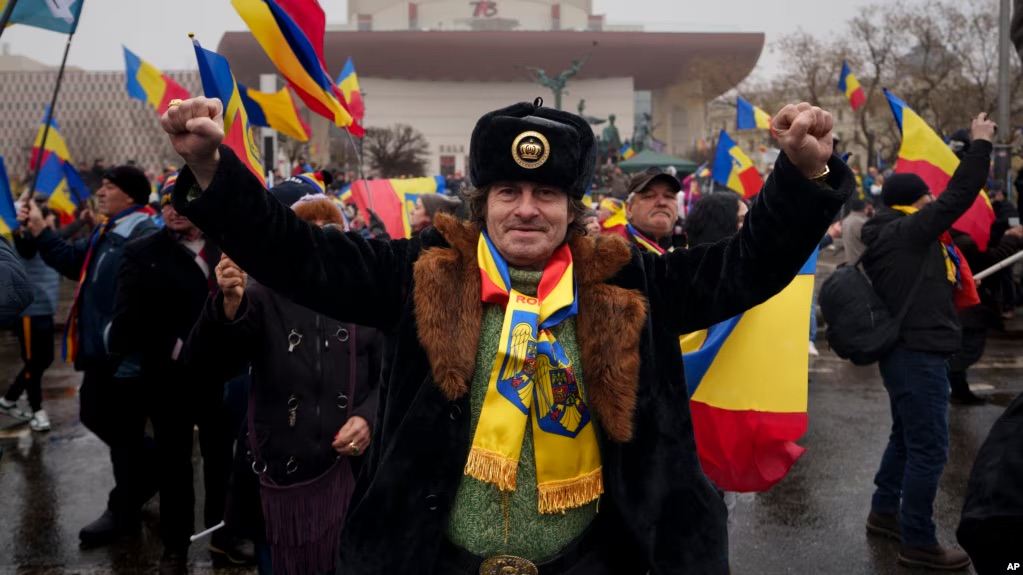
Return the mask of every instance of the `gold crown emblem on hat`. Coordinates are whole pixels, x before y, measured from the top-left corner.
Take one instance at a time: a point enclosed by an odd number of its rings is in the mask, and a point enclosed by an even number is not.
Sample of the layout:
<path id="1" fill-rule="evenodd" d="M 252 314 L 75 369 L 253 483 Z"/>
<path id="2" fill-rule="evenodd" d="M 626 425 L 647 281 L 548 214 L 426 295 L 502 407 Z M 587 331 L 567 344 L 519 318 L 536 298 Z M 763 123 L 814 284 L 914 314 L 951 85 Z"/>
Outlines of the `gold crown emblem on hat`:
<path id="1" fill-rule="evenodd" d="M 527 131 L 518 135 L 513 142 L 511 151 L 514 161 L 521 167 L 527 169 L 536 169 L 543 165 L 549 157 L 550 153 L 550 145 L 545 136 L 538 132 L 534 131 Z"/>

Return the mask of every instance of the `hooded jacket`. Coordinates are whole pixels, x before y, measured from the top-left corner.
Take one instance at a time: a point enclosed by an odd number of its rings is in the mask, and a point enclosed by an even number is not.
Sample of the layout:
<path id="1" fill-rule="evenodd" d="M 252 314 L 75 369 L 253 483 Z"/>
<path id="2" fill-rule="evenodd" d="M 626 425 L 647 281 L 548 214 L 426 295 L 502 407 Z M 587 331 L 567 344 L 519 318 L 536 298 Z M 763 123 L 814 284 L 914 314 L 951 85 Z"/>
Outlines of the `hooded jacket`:
<path id="1" fill-rule="evenodd" d="M 880 208 L 874 218 L 863 225 L 860 238 L 867 247 L 863 265 L 878 294 L 893 315 L 897 314 L 907 300 L 917 275 L 923 274 L 922 281 L 902 323 L 898 346 L 910 350 L 946 355 L 954 354 L 960 347 L 960 322 L 953 301 L 953 285 L 948 279 L 940 237 L 970 208 L 986 181 L 992 147 L 990 142 L 977 140 L 973 142 L 949 182 L 946 190 L 935 200 L 910 216 L 885 206 Z"/>
<path id="2" fill-rule="evenodd" d="M 389 330 L 389 359 L 374 438 L 373 470 L 365 476 L 342 538 L 340 572 L 352 574 L 431 573 L 437 562 L 451 508 L 469 452 L 470 402 L 469 395 L 482 322 L 481 278 L 476 255 L 480 228 L 443 215 L 417 239 L 381 242 L 308 225 L 268 196 L 230 149 L 221 146 L 219 168 L 209 188 L 197 195 L 192 174 L 184 169 L 175 192 L 175 207 L 213 238 L 245 270 L 266 285 L 325 315 Z M 642 253 L 615 237 L 574 237 L 570 241 L 578 290 L 577 336 L 590 406 L 602 432 L 599 439 L 605 489 L 599 512 L 612 518 L 612 536 L 639 574 L 724 574 L 728 571 L 725 505 L 699 467 L 677 336 L 729 318 L 768 299 L 784 288 L 798 272 L 855 185 L 851 171 L 833 156 L 827 188 L 809 181 L 783 156 L 750 210 L 750 224 L 730 240 L 658 256 Z"/>

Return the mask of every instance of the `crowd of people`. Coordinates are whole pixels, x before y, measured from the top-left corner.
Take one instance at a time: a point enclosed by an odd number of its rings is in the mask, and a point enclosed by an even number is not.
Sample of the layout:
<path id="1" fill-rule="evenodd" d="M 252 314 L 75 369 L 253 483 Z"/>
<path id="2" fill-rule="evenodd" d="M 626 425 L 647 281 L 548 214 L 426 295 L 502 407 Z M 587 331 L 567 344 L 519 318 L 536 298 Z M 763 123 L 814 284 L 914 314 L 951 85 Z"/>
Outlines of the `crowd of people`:
<path id="1" fill-rule="evenodd" d="M 861 181 L 833 152 L 831 114 L 807 104 L 786 106 L 772 122 L 782 152 L 759 194 L 751 199 L 723 190 L 686 202 L 679 174 L 655 168 L 629 176 L 616 167 L 597 168 L 593 129 L 579 116 L 525 102 L 480 117 L 472 138 L 468 182 L 457 173 L 447 186 L 461 194 L 421 194 L 409 218 L 413 238 L 389 238 L 374 214 L 346 213 L 333 196 L 355 174 L 316 174 L 303 160 L 268 192 L 223 142 L 220 101 L 198 98 L 169 108 L 161 122 L 186 167 L 152 178 L 133 165 L 92 166 L 96 216 L 85 212 L 79 224 L 60 228 L 41 197 L 21 197 L 13 247 L 0 240 L 0 322 L 13 320 L 25 365 L 0 402 L 0 413 L 24 419 L 34 432 L 49 430 L 40 380 L 53 361 L 60 275 L 77 284 L 61 343 L 61 357 L 81 371 L 81 422 L 109 447 L 115 485 L 100 516 L 79 531 L 82 545 L 99 547 L 139 532 L 142 506 L 159 492 L 163 575 L 186 574 L 195 503 L 192 457 L 195 427 L 203 460 L 204 525 L 212 530 L 209 551 L 236 563 L 255 563 L 260 574 L 379 573 L 723 574 L 729 572 L 725 505 L 697 459 L 678 337 L 735 316 L 780 292 L 819 245 L 839 238 L 849 265 L 861 265 L 890 309 L 908 308 L 898 346 L 879 363 L 894 422 L 865 527 L 869 533 L 901 540 L 900 564 L 958 570 L 971 564 L 966 552 L 938 542 L 932 517 L 936 490 L 948 453 L 947 402 L 976 403 L 965 374 L 983 352 L 985 335 L 1016 307 L 1011 271 L 972 290 L 968 275 L 1023 249 L 1023 231 L 1004 198 L 994 198 L 999 218 L 986 251 L 950 228 L 986 183 L 995 125 L 980 115 L 957 149 L 963 162 L 946 190 L 930 190 L 918 176 L 870 174 Z M 599 168 L 609 193 L 583 201 Z M 979 565 L 992 551 L 980 544 L 969 550 Z M 160 189 L 151 208 L 153 179 Z"/>

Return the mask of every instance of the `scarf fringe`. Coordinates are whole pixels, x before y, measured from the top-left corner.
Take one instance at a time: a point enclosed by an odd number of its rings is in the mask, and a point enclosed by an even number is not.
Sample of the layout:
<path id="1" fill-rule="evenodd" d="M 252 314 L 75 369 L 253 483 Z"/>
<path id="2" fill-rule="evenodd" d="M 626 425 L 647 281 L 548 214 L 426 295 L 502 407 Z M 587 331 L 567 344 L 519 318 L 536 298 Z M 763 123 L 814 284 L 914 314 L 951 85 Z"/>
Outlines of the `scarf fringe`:
<path id="1" fill-rule="evenodd" d="M 570 480 L 545 482 L 538 485 L 538 509 L 540 514 L 549 514 L 562 513 L 568 509 L 580 507 L 597 499 L 603 494 L 602 475 L 602 468 L 598 468 L 592 472 Z"/>
<path id="2" fill-rule="evenodd" d="M 518 461 L 507 458 L 497 453 L 473 445 L 471 449 L 464 471 L 465 474 L 484 482 L 494 484 L 502 491 L 514 491 L 516 487 L 516 482 Z"/>

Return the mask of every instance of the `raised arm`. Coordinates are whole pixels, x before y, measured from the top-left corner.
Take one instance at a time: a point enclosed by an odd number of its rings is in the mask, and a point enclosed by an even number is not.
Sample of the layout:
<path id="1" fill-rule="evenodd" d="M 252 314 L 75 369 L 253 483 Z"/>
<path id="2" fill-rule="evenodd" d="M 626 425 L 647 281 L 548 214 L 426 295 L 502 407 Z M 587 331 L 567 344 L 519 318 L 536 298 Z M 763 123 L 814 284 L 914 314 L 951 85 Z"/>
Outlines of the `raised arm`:
<path id="1" fill-rule="evenodd" d="M 987 180 L 992 149 L 991 140 L 994 136 L 996 125 L 986 118 L 986 114 L 981 113 L 973 121 L 971 132 L 972 140 L 967 152 L 954 173 L 946 188 L 936 200 L 924 206 L 917 212 L 894 223 L 898 228 L 899 237 L 910 243 L 926 244 L 936 241 L 939 235 L 951 228 L 956 221 L 970 209 Z"/>
<path id="2" fill-rule="evenodd" d="M 786 107 L 775 118 L 773 125 L 783 149 L 771 175 L 753 202 L 741 230 L 732 237 L 717 243 L 672 252 L 658 257 L 648 268 L 654 288 L 651 304 L 673 332 L 685 333 L 704 328 L 734 316 L 769 299 L 787 286 L 810 257 L 845 201 L 855 190 L 856 183 L 852 171 L 832 151 L 830 114 L 807 104 Z M 817 177 L 825 172 L 825 166 L 831 171 L 825 178 Z"/>
<path id="3" fill-rule="evenodd" d="M 62 275 L 74 281 L 79 280 L 82 269 L 88 249 L 88 239 L 73 242 L 64 239 L 47 225 L 38 206 L 25 194 L 22 199 L 22 205 L 19 211 L 18 218 L 23 231 L 29 237 L 23 237 L 19 245 L 19 250 L 27 254 L 34 249 L 38 251 L 47 265 L 56 270 Z"/>
<path id="4" fill-rule="evenodd" d="M 196 97 L 169 109 L 161 119 L 175 149 L 187 163 L 175 186 L 174 207 L 193 222 L 228 255 L 259 282 L 304 306 L 337 319 L 369 326 L 385 328 L 396 325 L 410 281 L 411 266 L 408 260 L 417 250 L 415 243 L 404 240 L 392 242 L 365 240 L 359 234 L 319 228 L 300 219 L 288 208 L 272 197 L 230 149 L 221 145 L 224 137 L 220 101 Z"/>

